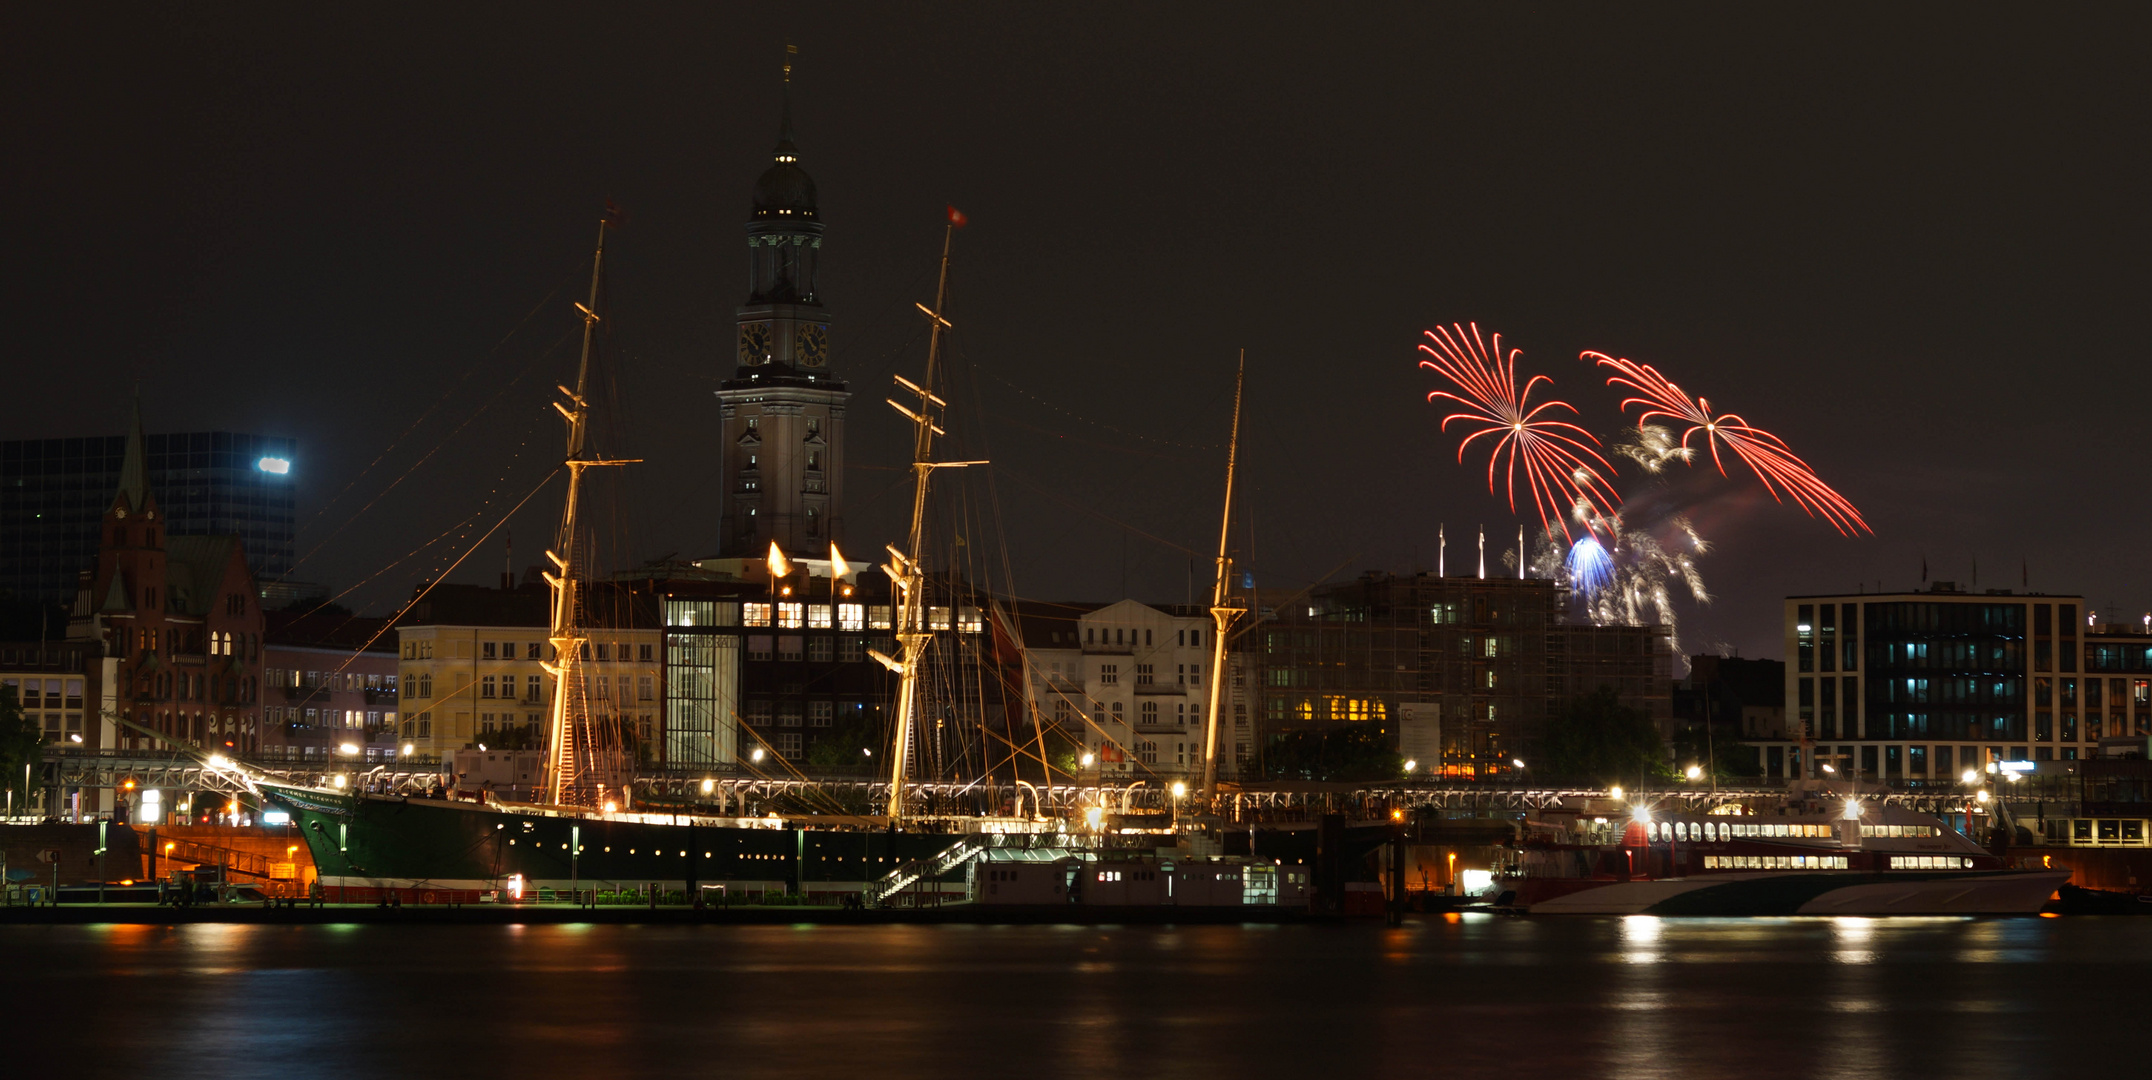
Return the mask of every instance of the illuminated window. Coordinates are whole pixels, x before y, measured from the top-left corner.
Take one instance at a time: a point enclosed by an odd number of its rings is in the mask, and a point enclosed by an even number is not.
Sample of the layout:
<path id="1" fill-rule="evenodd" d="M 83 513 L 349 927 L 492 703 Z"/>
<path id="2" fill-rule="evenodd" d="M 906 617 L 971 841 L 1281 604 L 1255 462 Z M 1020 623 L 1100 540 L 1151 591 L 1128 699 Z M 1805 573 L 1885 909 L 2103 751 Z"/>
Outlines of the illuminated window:
<path id="1" fill-rule="evenodd" d="M 771 623 L 771 605 L 767 603 L 748 602 L 743 605 L 743 625 L 750 627 L 768 627 Z"/>
<path id="2" fill-rule="evenodd" d="M 828 629 L 832 624 L 832 614 L 830 606 L 825 604 L 808 605 L 807 615 L 808 619 L 807 625 L 811 628 Z"/>
<path id="3" fill-rule="evenodd" d="M 776 605 L 777 626 L 784 628 L 800 628 L 804 622 L 804 605 L 796 602 L 784 602 Z"/>

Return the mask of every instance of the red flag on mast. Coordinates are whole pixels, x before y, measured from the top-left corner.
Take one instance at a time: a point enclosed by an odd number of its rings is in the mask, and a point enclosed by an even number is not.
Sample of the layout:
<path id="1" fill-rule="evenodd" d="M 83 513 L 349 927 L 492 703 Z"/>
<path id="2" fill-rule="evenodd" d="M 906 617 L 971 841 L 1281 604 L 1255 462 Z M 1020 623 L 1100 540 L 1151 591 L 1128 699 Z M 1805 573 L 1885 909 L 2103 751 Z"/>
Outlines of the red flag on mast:
<path id="1" fill-rule="evenodd" d="M 947 220 L 952 227 L 964 227 L 968 222 L 968 218 L 960 211 L 951 204 L 947 208 Z"/>

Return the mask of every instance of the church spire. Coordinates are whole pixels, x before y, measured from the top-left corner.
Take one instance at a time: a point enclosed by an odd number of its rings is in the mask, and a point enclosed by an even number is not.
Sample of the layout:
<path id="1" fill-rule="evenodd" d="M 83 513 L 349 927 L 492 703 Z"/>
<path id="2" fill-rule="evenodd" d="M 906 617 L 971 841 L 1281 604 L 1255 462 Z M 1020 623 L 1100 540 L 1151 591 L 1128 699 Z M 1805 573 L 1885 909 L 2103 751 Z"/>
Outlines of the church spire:
<path id="1" fill-rule="evenodd" d="M 146 478 L 146 451 L 139 388 L 137 384 L 132 409 L 132 423 L 127 437 L 120 476 L 118 494 L 126 500 L 126 507 L 129 512 L 141 512 L 148 498 L 148 488 Z"/>
<path id="2" fill-rule="evenodd" d="M 795 46 L 788 44 L 785 48 L 785 57 L 782 68 L 780 139 L 775 151 L 775 160 L 780 163 L 795 163 L 798 156 L 793 140 L 790 86 L 793 62 L 798 50 Z"/>

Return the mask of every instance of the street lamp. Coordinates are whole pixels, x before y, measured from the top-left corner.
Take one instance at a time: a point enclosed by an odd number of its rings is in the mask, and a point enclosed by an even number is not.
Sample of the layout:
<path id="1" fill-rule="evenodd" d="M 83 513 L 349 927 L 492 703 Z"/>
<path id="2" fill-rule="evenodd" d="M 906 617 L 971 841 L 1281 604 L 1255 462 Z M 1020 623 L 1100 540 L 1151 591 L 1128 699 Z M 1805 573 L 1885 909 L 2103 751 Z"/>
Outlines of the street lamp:
<path id="1" fill-rule="evenodd" d="M 1085 820 L 1088 827 L 1095 832 L 1099 831 L 1102 826 L 1104 812 L 1102 807 L 1094 805 L 1089 807 L 1085 811 Z"/>
<path id="2" fill-rule="evenodd" d="M 1404 771 L 1409 774 L 1415 771 L 1417 767 L 1417 761 L 1414 759 L 1409 759 L 1404 762 L 1403 767 Z"/>
<path id="3" fill-rule="evenodd" d="M 1624 790 L 1619 784 L 1609 786 L 1608 793 L 1609 798 L 1617 801 L 1624 799 Z"/>
<path id="4" fill-rule="evenodd" d="M 1699 779 L 1702 774 L 1702 770 L 1699 765 L 1691 764 L 1684 771 L 1685 778 L 1689 781 L 1693 782 Z"/>
<path id="5" fill-rule="evenodd" d="M 750 757 L 750 761 L 758 764 L 763 760 L 765 753 L 761 747 L 756 747 L 751 752 Z"/>
<path id="6" fill-rule="evenodd" d="M 1093 753 L 1087 751 L 1080 756 L 1079 763 L 1080 767 L 1085 768 L 1089 768 L 1094 764 L 1095 756 Z"/>

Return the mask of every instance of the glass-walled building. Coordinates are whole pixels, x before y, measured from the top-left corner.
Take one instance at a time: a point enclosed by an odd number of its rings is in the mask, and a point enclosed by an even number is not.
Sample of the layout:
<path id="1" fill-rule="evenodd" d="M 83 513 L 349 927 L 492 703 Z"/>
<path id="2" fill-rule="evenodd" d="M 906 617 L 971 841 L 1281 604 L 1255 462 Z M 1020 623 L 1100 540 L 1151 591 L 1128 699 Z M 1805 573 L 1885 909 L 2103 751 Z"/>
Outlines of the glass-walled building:
<path id="1" fill-rule="evenodd" d="M 26 600 L 65 602 L 74 598 L 77 574 L 96 563 L 100 518 L 118 489 L 126 436 L 105 436 L 0 442 L 0 587 Z M 241 537 L 250 569 L 259 583 L 281 582 L 290 572 L 294 561 L 296 445 L 293 439 L 219 431 L 146 435 L 144 444 L 147 479 L 173 535 L 228 535 Z"/>
<path id="2" fill-rule="evenodd" d="M 1788 738 L 1756 744 L 1769 776 L 1816 776 L 1822 764 L 1872 780 L 1949 782 L 1968 769 L 1984 773 L 1989 762 L 2004 760 L 2067 761 L 2094 757 L 2102 739 L 2152 725 L 2142 706 L 2126 705 L 2136 691 L 2132 678 L 2104 678 L 2107 667 L 2123 674 L 2127 648 L 2087 649 L 2085 639 L 2108 628 L 2091 626 L 2083 598 L 1991 590 L 1974 595 L 1942 581 L 1922 592 L 1790 597 L 1784 603 L 1784 641 L 1793 662 L 1787 665 Z M 1805 762 L 1800 758 L 1803 733 L 1814 743 Z"/>

